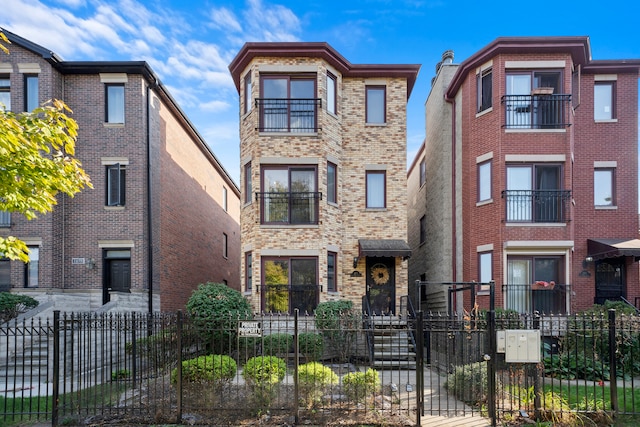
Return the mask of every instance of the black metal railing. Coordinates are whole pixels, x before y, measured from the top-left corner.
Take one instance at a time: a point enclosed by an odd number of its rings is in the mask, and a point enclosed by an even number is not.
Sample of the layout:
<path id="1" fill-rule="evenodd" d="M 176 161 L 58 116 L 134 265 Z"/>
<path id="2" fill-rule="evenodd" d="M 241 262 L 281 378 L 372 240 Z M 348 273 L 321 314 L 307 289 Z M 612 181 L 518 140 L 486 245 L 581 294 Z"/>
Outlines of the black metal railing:
<path id="1" fill-rule="evenodd" d="M 261 200 L 261 224 L 318 224 L 319 202 L 322 198 L 322 192 L 256 192 L 256 200 Z"/>
<path id="2" fill-rule="evenodd" d="M 569 116 L 571 98 L 571 94 L 551 94 L 549 95 L 506 95 L 502 96 L 502 104 L 504 105 L 505 117 L 504 128 L 527 129 L 560 129 L 570 125 Z"/>
<path id="3" fill-rule="evenodd" d="M 301 315 L 309 315 L 313 314 L 318 304 L 320 289 L 320 285 L 311 285 L 267 284 L 258 286 L 261 294 L 261 308 L 264 313 L 292 313 L 297 309 Z"/>
<path id="4" fill-rule="evenodd" d="M 570 291 L 570 285 L 555 283 L 546 285 L 533 283 L 535 284 L 504 284 L 502 287 L 503 297 L 506 309 L 515 311 L 525 314 L 531 314 L 536 312 L 548 314 L 566 314 L 569 305 Z"/>
<path id="5" fill-rule="evenodd" d="M 506 222 L 540 223 L 560 223 L 569 221 L 569 202 L 571 198 L 571 190 L 503 190 L 502 194 L 502 198 L 506 200 Z"/>
<path id="6" fill-rule="evenodd" d="M 257 98 L 256 103 L 260 113 L 259 132 L 286 132 L 313 133 L 318 131 L 318 126 L 317 113 L 320 109 L 321 99 L 266 98 Z"/>

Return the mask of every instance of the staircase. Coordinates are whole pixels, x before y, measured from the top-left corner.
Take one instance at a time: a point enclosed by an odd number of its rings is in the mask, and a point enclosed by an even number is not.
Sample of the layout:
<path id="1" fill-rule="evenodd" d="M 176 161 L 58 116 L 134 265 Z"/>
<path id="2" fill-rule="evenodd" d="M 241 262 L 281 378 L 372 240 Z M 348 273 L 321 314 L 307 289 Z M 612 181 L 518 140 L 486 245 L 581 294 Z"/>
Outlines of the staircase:
<path id="1" fill-rule="evenodd" d="M 372 355 L 372 366 L 377 369 L 401 368 L 410 369 L 415 369 L 416 365 L 416 360 L 415 341 L 410 330 L 409 330 L 406 318 L 403 319 L 396 316 L 380 316 L 374 315 L 369 317 L 367 322 L 370 351 Z"/>

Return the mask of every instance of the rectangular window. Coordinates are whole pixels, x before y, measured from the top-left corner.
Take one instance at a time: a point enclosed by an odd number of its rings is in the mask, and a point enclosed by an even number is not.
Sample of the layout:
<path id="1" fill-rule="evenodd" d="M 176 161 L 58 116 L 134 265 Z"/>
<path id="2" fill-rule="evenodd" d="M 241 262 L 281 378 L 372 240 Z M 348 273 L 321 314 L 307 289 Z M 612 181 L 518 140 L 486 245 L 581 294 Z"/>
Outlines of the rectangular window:
<path id="1" fill-rule="evenodd" d="M 327 164 L 327 202 L 332 203 L 337 203 L 337 166 L 329 161 Z"/>
<path id="2" fill-rule="evenodd" d="M 318 224 L 318 209 L 320 194 L 317 190 L 316 168 L 312 166 L 308 167 L 286 166 L 270 166 L 262 168 L 262 187 L 265 191 L 259 194 L 262 200 L 261 207 L 261 213 L 262 223 L 283 224 Z"/>
<path id="3" fill-rule="evenodd" d="M 566 314 L 567 288 L 560 280 L 563 275 L 564 256 L 509 256 L 507 260 L 507 283 L 504 288 L 505 308 L 523 313 L 532 313 L 536 311 L 548 314 Z M 544 284 L 539 286 L 536 282 Z"/>
<path id="4" fill-rule="evenodd" d="M 480 283 L 484 284 L 488 283 L 493 279 L 492 266 L 492 252 L 484 252 L 478 253 L 479 279 Z M 481 286 L 481 290 L 485 291 L 491 289 L 487 286 Z"/>
<path id="5" fill-rule="evenodd" d="M 420 163 L 420 187 L 422 187 L 426 182 L 426 159 L 423 158 Z"/>
<path id="6" fill-rule="evenodd" d="M 328 252 L 327 261 L 327 292 L 337 292 L 336 274 L 337 256 L 336 252 Z"/>
<path id="7" fill-rule="evenodd" d="M 366 208 L 386 208 L 386 171 L 366 171 Z"/>
<path id="8" fill-rule="evenodd" d="M 366 123 L 373 124 L 381 124 L 386 123 L 386 86 L 366 86 Z"/>
<path id="9" fill-rule="evenodd" d="M 420 219 L 420 244 L 422 244 L 426 242 L 426 224 L 427 226 L 426 220 L 426 216 L 422 216 Z"/>
<path id="10" fill-rule="evenodd" d="M 106 109 L 106 114 L 105 121 L 108 123 L 123 124 L 125 117 L 124 111 L 125 107 L 124 92 L 124 84 L 105 84 Z"/>
<path id="11" fill-rule="evenodd" d="M 267 258 L 262 257 L 263 284 L 261 288 L 261 294 L 262 310 L 268 313 L 292 313 L 297 308 L 302 315 L 312 315 L 317 306 L 319 297 L 318 266 L 318 258 L 291 257 Z"/>
<path id="12" fill-rule="evenodd" d="M 0 211 L 0 227 L 10 227 L 11 225 L 11 213 L 7 211 Z"/>
<path id="13" fill-rule="evenodd" d="M 25 111 L 30 112 L 39 106 L 39 98 L 38 75 L 26 74 L 24 78 L 25 84 Z"/>
<path id="14" fill-rule="evenodd" d="M 568 218 L 568 202 L 570 194 L 570 190 L 562 190 L 562 166 L 557 164 L 525 164 L 521 165 L 507 165 L 507 189 L 502 196 L 506 198 L 507 222 L 565 222 Z"/>
<path id="15" fill-rule="evenodd" d="M 11 103 L 10 80 L 10 75 L 0 75 L 0 108 L 4 107 L 5 111 L 11 111 Z"/>
<path id="16" fill-rule="evenodd" d="M 244 79 L 244 114 L 250 112 L 252 105 L 252 91 L 251 72 L 248 72 Z"/>
<path id="17" fill-rule="evenodd" d="M 614 103 L 615 85 L 615 81 L 599 81 L 594 83 L 594 120 L 609 120 L 615 118 Z"/>
<path id="18" fill-rule="evenodd" d="M 228 235 L 225 233 L 223 233 L 222 244 L 222 253 L 224 258 L 228 258 Z"/>
<path id="19" fill-rule="evenodd" d="M 245 290 L 248 292 L 252 290 L 252 252 L 246 252 L 245 257 Z"/>
<path id="20" fill-rule="evenodd" d="M 490 200 L 492 198 L 491 187 L 491 161 L 488 161 L 478 164 L 478 202 Z"/>
<path id="21" fill-rule="evenodd" d="M 28 246 L 29 252 L 29 262 L 25 264 L 25 287 L 39 287 L 39 247 L 35 246 Z"/>
<path id="22" fill-rule="evenodd" d="M 327 111 L 335 115 L 337 110 L 336 106 L 337 92 L 336 76 L 328 72 L 327 73 Z"/>
<path id="23" fill-rule="evenodd" d="M 247 162 L 244 167 L 244 189 L 245 195 L 244 199 L 245 203 L 251 203 L 252 199 L 252 175 L 251 162 Z"/>
<path id="24" fill-rule="evenodd" d="M 568 119 L 566 115 L 568 111 L 567 106 L 570 96 L 563 93 L 562 71 L 522 71 L 507 73 L 506 78 L 506 94 L 503 98 L 506 117 L 506 128 L 533 129 L 556 129 L 566 126 Z"/>
<path id="25" fill-rule="evenodd" d="M 490 68 L 483 71 L 477 75 L 477 112 L 481 112 L 492 107 L 492 69 Z"/>
<path id="26" fill-rule="evenodd" d="M 107 178 L 106 193 L 106 206 L 125 206 L 125 179 L 126 175 L 124 166 L 120 164 L 106 165 Z"/>
<path id="27" fill-rule="evenodd" d="M 0 292 L 5 292 L 10 291 L 11 287 L 11 263 L 8 258 L 0 257 Z"/>
<path id="28" fill-rule="evenodd" d="M 615 206 L 616 201 L 615 198 L 615 168 L 598 168 L 594 170 L 594 206 Z"/>
<path id="29" fill-rule="evenodd" d="M 316 97 L 316 76 L 270 76 L 261 76 L 261 91 L 262 97 L 259 101 L 260 111 L 260 131 L 265 132 L 315 132 L 317 128 L 317 109 L 318 101 Z"/>
<path id="30" fill-rule="evenodd" d="M 228 195 L 227 188 L 223 186 L 222 196 L 223 200 L 222 199 L 223 207 L 223 208 L 225 212 L 228 211 Z"/>

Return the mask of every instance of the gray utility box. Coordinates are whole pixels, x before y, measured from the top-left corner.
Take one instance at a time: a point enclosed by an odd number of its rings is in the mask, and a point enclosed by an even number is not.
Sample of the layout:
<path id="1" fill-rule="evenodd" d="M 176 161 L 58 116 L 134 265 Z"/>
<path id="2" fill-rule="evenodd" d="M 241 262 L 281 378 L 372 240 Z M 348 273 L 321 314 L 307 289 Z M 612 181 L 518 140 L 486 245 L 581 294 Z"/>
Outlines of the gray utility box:
<path id="1" fill-rule="evenodd" d="M 506 330 L 502 331 L 497 331 L 497 353 L 505 353 L 505 362 L 510 363 L 539 363 L 541 360 L 541 337 L 540 330 Z"/>

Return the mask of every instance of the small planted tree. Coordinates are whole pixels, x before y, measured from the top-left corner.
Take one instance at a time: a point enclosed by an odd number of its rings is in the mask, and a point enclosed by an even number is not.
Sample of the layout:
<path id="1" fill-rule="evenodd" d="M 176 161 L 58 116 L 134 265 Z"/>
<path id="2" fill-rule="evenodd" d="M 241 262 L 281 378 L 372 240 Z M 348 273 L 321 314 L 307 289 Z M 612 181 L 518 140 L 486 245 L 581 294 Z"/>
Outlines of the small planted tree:
<path id="1" fill-rule="evenodd" d="M 39 302 L 33 298 L 25 295 L 14 294 L 7 292 L 0 292 L 0 322 L 6 322 L 17 317 L 20 314 L 38 306 Z"/>
<path id="2" fill-rule="evenodd" d="M 216 353 L 226 353 L 232 350 L 236 345 L 237 321 L 251 319 L 251 308 L 249 303 L 240 292 L 220 283 L 205 283 L 198 286 L 188 301 L 186 307 L 188 313 L 192 319 L 196 334 Z"/>
<path id="3" fill-rule="evenodd" d="M 268 410 L 275 395 L 276 386 L 282 382 L 286 373 L 286 364 L 283 359 L 273 356 L 257 356 L 248 360 L 243 369 L 243 377 L 253 392 L 253 409 L 258 415 Z"/>
<path id="4" fill-rule="evenodd" d="M 334 352 L 337 356 L 339 363 L 348 362 L 350 357 L 353 353 L 353 347 L 356 340 L 357 333 L 361 326 L 362 320 L 361 313 L 353 308 L 353 302 L 348 300 L 340 300 L 338 301 L 329 301 L 320 303 L 316 309 L 315 318 L 316 326 L 325 339 L 327 344 Z"/>
<path id="5" fill-rule="evenodd" d="M 325 366 L 318 362 L 310 362 L 299 366 L 298 371 L 298 379 L 301 393 L 304 404 L 309 408 L 320 402 L 323 395 L 328 387 L 338 382 L 339 378 L 329 367 Z"/>

